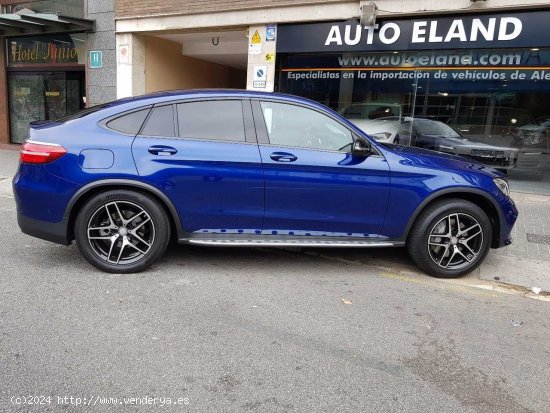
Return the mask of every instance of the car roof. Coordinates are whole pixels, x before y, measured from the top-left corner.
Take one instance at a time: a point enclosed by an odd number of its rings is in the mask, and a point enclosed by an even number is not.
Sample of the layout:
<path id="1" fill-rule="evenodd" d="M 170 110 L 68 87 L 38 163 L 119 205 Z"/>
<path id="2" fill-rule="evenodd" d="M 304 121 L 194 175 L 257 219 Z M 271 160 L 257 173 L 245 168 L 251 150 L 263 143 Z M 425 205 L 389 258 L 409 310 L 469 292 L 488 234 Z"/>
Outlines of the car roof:
<path id="1" fill-rule="evenodd" d="M 76 120 L 84 117 L 92 121 L 100 121 L 120 114 L 129 111 L 139 110 L 141 108 L 158 104 L 197 99 L 214 99 L 218 98 L 223 99 L 231 98 L 240 99 L 247 99 L 274 100 L 282 102 L 301 104 L 337 115 L 333 110 L 319 103 L 312 100 L 293 95 L 279 93 L 255 91 L 236 89 L 189 89 L 185 90 L 174 90 L 158 92 L 118 99 L 114 101 L 90 107 L 57 120 L 38 125 L 34 125 L 34 128 L 44 129 Z"/>
<path id="2" fill-rule="evenodd" d="M 274 98 L 287 101 L 291 101 L 317 105 L 322 106 L 317 103 L 308 99 L 292 95 L 280 93 L 255 91 L 236 89 L 186 89 L 184 90 L 175 90 L 156 92 L 121 99 L 108 103 L 110 107 L 131 103 L 141 104 L 156 103 L 173 100 L 180 98 L 184 99 L 193 98 L 214 98 L 218 97 L 223 98 L 229 97 L 242 98 Z"/>

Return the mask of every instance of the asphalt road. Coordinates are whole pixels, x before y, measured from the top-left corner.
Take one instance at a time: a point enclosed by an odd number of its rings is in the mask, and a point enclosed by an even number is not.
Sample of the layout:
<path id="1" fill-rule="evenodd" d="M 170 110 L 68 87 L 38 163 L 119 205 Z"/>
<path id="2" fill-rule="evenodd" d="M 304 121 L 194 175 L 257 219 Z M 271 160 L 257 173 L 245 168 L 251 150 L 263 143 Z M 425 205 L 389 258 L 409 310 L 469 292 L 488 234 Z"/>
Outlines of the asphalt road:
<path id="1" fill-rule="evenodd" d="M 0 245 L 0 411 L 70 411 L 323 412 L 413 412 L 484 411 L 505 412 L 550 411 L 550 303 L 450 283 L 418 275 L 399 272 L 411 265 L 402 251 L 217 249 L 172 246 L 160 263 L 145 273 L 120 276 L 97 272 L 80 257 L 75 246 L 64 247 L 22 235 L 16 226 L 14 202 L 5 179 L 0 188 L 0 230 L 4 240 Z M 42 405 L 22 405 L 31 396 Z"/>

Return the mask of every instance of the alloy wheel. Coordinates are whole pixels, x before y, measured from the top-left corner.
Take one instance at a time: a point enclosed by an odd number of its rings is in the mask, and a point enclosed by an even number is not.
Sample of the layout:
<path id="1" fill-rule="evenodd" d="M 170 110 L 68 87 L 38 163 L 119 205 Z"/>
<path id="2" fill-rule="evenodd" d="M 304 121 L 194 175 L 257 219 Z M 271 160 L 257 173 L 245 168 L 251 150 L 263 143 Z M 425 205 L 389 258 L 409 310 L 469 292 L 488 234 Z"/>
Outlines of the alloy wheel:
<path id="1" fill-rule="evenodd" d="M 138 205 L 127 201 L 117 201 L 104 204 L 93 213 L 87 225 L 87 238 L 94 252 L 102 259 L 113 264 L 130 264 L 140 260 L 149 253 L 155 240 L 155 225 L 148 212 Z"/>
<path id="2" fill-rule="evenodd" d="M 432 229 L 428 237 L 428 249 L 431 259 L 441 268 L 454 270 L 466 267 L 475 261 L 482 250 L 483 244 L 483 231 L 481 225 L 475 218 L 470 215 L 462 213 L 454 213 L 446 216 L 436 223 Z"/>

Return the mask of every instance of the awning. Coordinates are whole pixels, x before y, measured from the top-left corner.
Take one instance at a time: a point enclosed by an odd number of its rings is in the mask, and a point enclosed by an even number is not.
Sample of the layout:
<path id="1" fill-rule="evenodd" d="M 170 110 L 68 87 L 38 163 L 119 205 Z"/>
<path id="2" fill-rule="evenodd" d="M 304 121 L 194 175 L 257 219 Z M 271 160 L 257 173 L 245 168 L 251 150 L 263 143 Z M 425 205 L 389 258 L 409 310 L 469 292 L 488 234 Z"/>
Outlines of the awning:
<path id="1" fill-rule="evenodd" d="M 94 21 L 92 20 L 70 17 L 61 15 L 36 13 L 30 14 L 0 14 L 0 35 L 5 36 L 50 33 L 70 32 L 85 31 L 92 31 L 94 28 Z"/>

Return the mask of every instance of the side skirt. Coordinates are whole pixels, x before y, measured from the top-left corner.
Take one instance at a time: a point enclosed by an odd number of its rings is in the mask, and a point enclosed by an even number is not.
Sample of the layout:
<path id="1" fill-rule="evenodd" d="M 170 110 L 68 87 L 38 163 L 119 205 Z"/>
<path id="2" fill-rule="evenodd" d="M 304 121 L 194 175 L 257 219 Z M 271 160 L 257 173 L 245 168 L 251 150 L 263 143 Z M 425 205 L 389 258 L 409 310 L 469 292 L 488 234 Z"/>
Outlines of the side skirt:
<path id="1" fill-rule="evenodd" d="M 375 239 L 336 237 L 291 236 L 263 235 L 252 236 L 247 234 L 238 235 L 230 234 L 201 234 L 179 239 L 178 242 L 184 244 L 190 244 L 207 246 L 238 247 L 254 246 L 273 247 L 337 247 L 348 248 L 399 247 L 404 246 L 406 242 L 400 241 L 396 241 Z"/>

